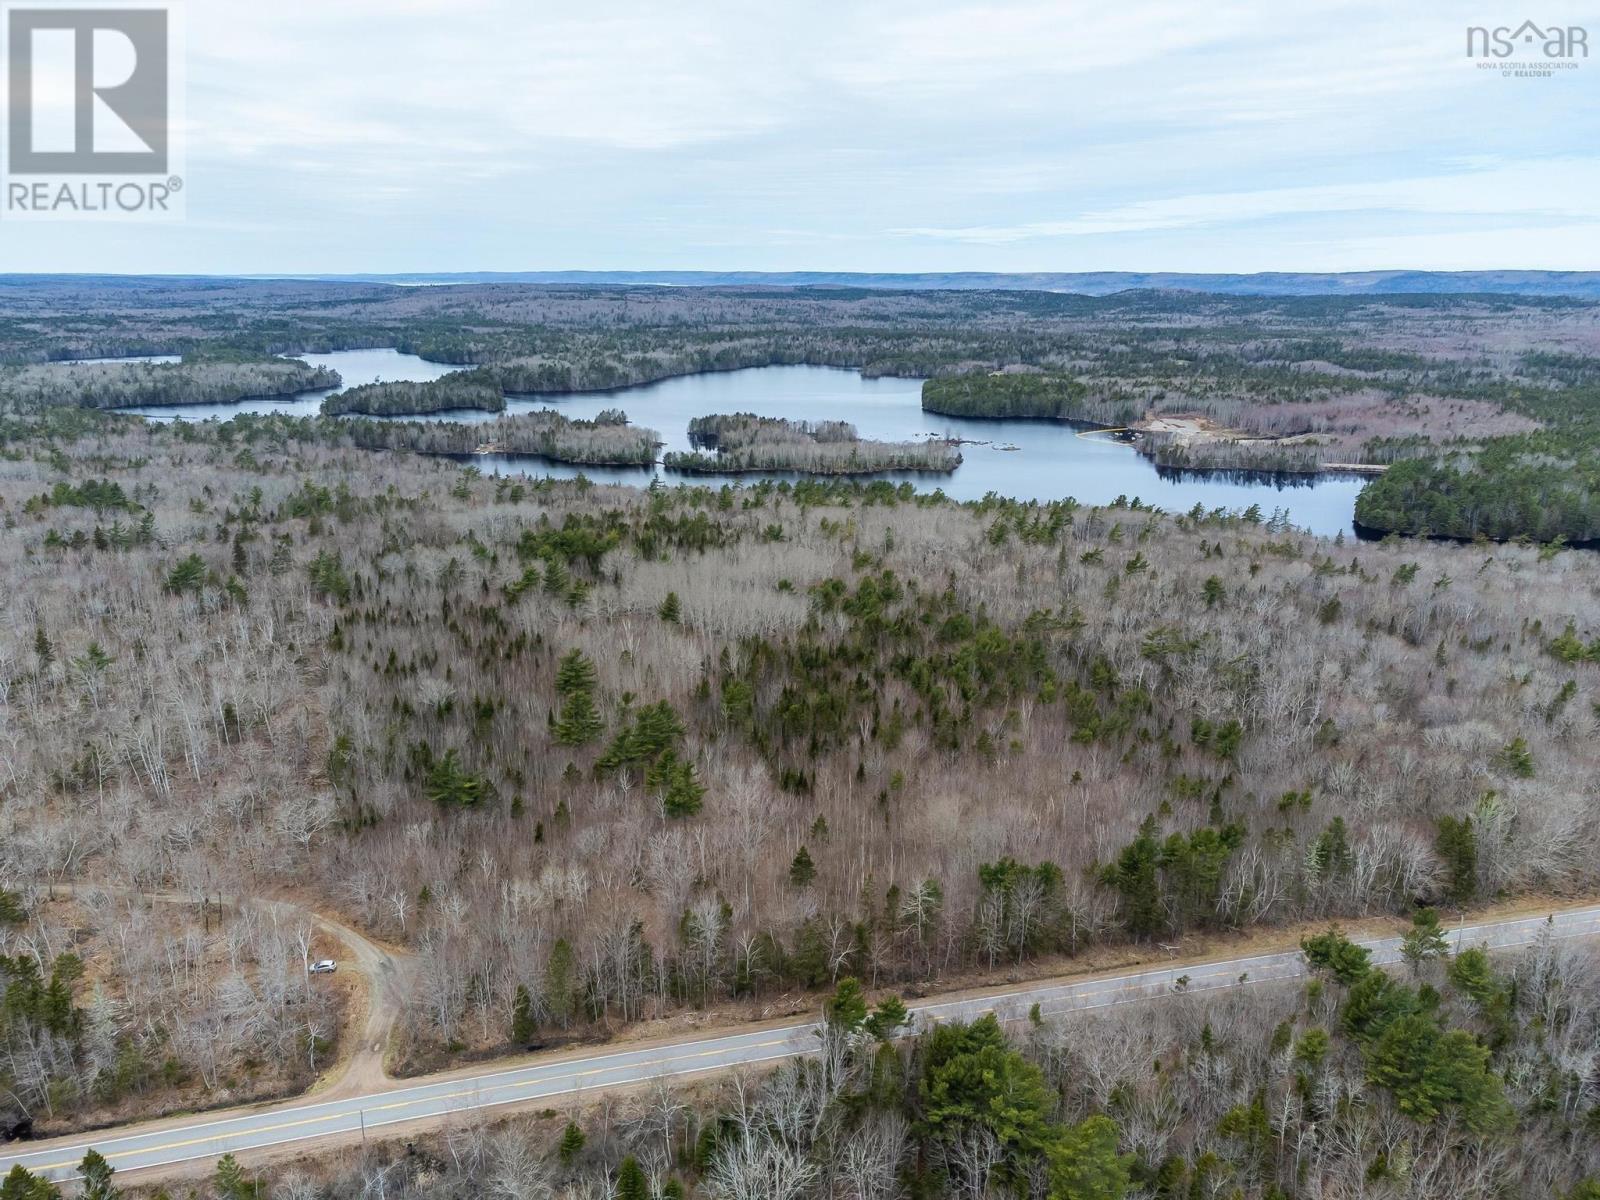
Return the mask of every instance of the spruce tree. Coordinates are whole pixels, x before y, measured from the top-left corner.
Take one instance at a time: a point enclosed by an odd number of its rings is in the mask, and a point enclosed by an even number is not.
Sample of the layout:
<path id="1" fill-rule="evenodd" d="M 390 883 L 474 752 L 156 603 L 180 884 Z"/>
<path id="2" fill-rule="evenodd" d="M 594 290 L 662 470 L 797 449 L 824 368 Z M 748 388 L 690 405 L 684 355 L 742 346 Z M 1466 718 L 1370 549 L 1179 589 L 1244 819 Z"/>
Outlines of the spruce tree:
<path id="1" fill-rule="evenodd" d="M 55 652 L 53 644 L 47 635 L 42 624 L 36 627 L 34 646 L 41 673 L 47 670 L 54 661 L 55 657 Z"/>
<path id="2" fill-rule="evenodd" d="M 564 1166 L 570 1167 L 577 1156 L 583 1149 L 586 1143 L 586 1136 L 581 1128 L 574 1122 L 569 1122 L 565 1128 L 557 1146 L 558 1157 Z"/>
<path id="3" fill-rule="evenodd" d="M 615 1200 L 651 1200 L 649 1179 L 634 1157 L 630 1155 L 623 1160 L 618 1170 L 614 1193 Z"/>
<path id="4" fill-rule="evenodd" d="M 556 684 L 558 694 L 565 699 L 580 693 L 591 693 L 596 685 L 596 675 L 593 663 L 580 650 L 575 648 L 561 658 L 558 668 Z"/>
<path id="5" fill-rule="evenodd" d="M 603 728 L 603 722 L 589 691 L 578 691 L 567 697 L 563 702 L 555 727 L 555 738 L 560 745 L 577 746 L 586 744 L 599 735 Z"/>

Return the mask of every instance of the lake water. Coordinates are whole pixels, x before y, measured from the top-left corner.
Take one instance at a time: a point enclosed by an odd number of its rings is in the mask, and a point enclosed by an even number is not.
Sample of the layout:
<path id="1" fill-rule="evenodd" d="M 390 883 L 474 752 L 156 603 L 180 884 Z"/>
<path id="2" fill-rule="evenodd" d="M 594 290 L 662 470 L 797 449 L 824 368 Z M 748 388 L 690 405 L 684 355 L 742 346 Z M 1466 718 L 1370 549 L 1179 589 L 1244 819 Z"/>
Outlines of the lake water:
<path id="1" fill-rule="evenodd" d="M 168 364 L 181 362 L 181 355 L 132 355 L 128 356 L 98 357 L 59 360 L 54 361 L 64 365 L 75 365 L 117 363 L 137 363 Z"/>
<path id="2" fill-rule="evenodd" d="M 391 349 L 371 349 L 294 356 L 315 367 L 328 367 L 339 372 L 344 388 L 377 382 L 430 381 L 461 369 L 457 366 L 437 363 Z M 241 413 L 281 413 L 294 416 L 314 416 L 319 413 L 322 401 L 338 388 L 303 392 L 285 399 L 253 398 L 230 404 L 213 404 L 170 406 L 143 406 L 117 410 L 164 420 L 179 418 L 193 422 L 210 419 L 225 420 Z M 94 361 L 179 361 L 175 357 Z"/>
<path id="3" fill-rule="evenodd" d="M 553 409 L 573 418 L 591 418 L 604 408 L 623 408 L 632 423 L 657 430 L 668 450 L 689 449 L 687 426 L 690 418 L 716 413 L 751 412 L 766 416 L 850 421 L 866 439 L 917 440 L 930 435 L 962 439 L 963 464 L 952 474 L 886 473 L 875 478 L 909 481 L 922 492 L 937 489 L 958 500 L 978 499 L 991 492 L 1016 498 L 1045 500 L 1072 497 L 1086 504 L 1107 504 L 1121 496 L 1181 512 L 1198 503 L 1208 508 L 1287 510 L 1294 525 L 1322 534 L 1352 533 L 1353 502 L 1366 480 L 1349 476 L 1266 476 L 1241 473 L 1180 472 L 1156 467 L 1126 445 L 1086 436 L 1062 422 L 969 420 L 926 413 L 920 407 L 921 380 L 894 378 L 866 379 L 854 370 L 801 366 L 778 366 L 682 377 L 610 392 L 508 397 L 508 413 Z M 682 475 L 661 468 L 579 468 L 522 456 L 484 455 L 473 459 L 485 472 L 571 478 L 581 473 L 592 480 L 643 486 L 656 476 L 668 483 L 750 482 L 763 476 Z M 361 350 L 299 357 L 339 371 L 347 387 L 376 381 L 433 380 L 460 368 L 386 350 Z M 237 404 L 127 409 L 157 418 L 224 419 L 241 412 L 278 412 L 314 416 L 327 393 L 319 390 L 284 401 L 248 400 Z M 465 410 L 422 418 L 480 422 L 493 414 Z"/>

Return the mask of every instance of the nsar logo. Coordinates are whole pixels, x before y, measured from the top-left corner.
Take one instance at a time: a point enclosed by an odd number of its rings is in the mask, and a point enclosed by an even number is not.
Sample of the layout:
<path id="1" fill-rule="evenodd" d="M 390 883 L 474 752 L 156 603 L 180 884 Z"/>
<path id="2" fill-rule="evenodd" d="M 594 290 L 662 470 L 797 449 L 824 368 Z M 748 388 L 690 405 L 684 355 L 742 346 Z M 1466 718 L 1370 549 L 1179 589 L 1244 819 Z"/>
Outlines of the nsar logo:
<path id="1" fill-rule="evenodd" d="M 1541 78 L 1576 69 L 1589 55 L 1588 30 L 1582 26 L 1553 24 L 1541 26 L 1530 19 L 1516 26 L 1473 26 L 1467 28 L 1467 57 L 1474 60 L 1479 68 L 1494 70 L 1507 77 Z"/>

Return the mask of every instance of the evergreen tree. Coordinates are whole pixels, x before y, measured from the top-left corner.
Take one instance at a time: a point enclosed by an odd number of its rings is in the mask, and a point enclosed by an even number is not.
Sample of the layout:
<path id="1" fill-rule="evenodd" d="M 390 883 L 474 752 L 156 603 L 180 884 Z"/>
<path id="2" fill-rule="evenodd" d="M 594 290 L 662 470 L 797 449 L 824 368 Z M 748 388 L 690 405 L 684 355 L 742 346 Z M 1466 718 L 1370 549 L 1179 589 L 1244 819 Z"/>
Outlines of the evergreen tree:
<path id="1" fill-rule="evenodd" d="M 555 738 L 560 745 L 574 746 L 586 744 L 599 735 L 603 728 L 603 722 L 590 693 L 586 690 L 572 693 L 563 702 L 555 728 Z"/>
<path id="2" fill-rule="evenodd" d="M 630 1155 L 623 1160 L 618 1169 L 613 1195 L 615 1200 L 651 1200 L 649 1179 L 634 1157 Z"/>
<path id="3" fill-rule="evenodd" d="M 254 1182 L 247 1177 L 244 1170 L 231 1153 L 227 1153 L 218 1161 L 213 1178 L 213 1186 L 220 1200 L 256 1200 L 257 1188 Z"/>
<path id="4" fill-rule="evenodd" d="M 1053 1148 L 1060 1133 L 1049 1118 L 1055 1101 L 1038 1068 L 1009 1046 L 993 1014 L 969 1025 L 939 1025 L 923 1042 L 924 1067 L 920 1084 L 924 1135 L 931 1141 L 962 1141 L 975 1127 L 993 1135 L 1007 1156 L 999 1171 L 1002 1181 L 1017 1182 L 1024 1164 Z"/>
<path id="5" fill-rule="evenodd" d="M 1447 975 L 1452 985 L 1467 995 L 1481 1008 L 1492 1008 L 1503 1000 L 1504 988 L 1493 970 L 1487 953 L 1482 947 L 1473 947 L 1461 951 L 1450 963 L 1447 969 Z"/>
<path id="6" fill-rule="evenodd" d="M 899 997 L 889 996 L 879 1003 L 865 1022 L 865 1028 L 876 1039 L 886 1042 L 894 1038 L 898 1031 L 910 1024 L 911 1019 L 909 1011 L 903 1001 Z"/>
<path id="7" fill-rule="evenodd" d="M 1412 1012 L 1393 1021 L 1371 1049 L 1368 1058 L 1368 1078 L 1391 1091 L 1399 1108 L 1420 1123 L 1429 1123 L 1447 1109 L 1456 1110 L 1469 1128 L 1483 1134 L 1502 1124 L 1508 1113 L 1499 1078 L 1490 1070 L 1489 1051 L 1464 1030 L 1442 1031 L 1433 1015 Z"/>
<path id="8" fill-rule="evenodd" d="M 1330 971 L 1339 982 L 1348 986 L 1365 977 L 1370 971 L 1370 951 L 1351 942 L 1333 928 L 1326 933 L 1302 939 L 1301 948 L 1311 966 Z"/>
<path id="9" fill-rule="evenodd" d="M 1524 737 L 1518 736 L 1505 746 L 1495 757 L 1495 765 L 1508 774 L 1521 778 L 1532 778 L 1535 773 L 1534 761 L 1530 750 Z"/>
<path id="10" fill-rule="evenodd" d="M 1477 889 L 1477 857 L 1476 834 L 1470 815 L 1459 819 L 1447 815 L 1438 819 L 1435 847 L 1446 866 L 1448 877 L 1447 897 L 1458 905 L 1473 899 Z"/>
<path id="11" fill-rule="evenodd" d="M 1449 942 L 1441 927 L 1437 913 L 1431 908 L 1423 908 L 1413 915 L 1413 927 L 1402 939 L 1402 956 L 1415 974 L 1420 972 L 1422 963 L 1446 956 L 1449 951 Z"/>
<path id="12" fill-rule="evenodd" d="M 1119 1131 L 1114 1121 L 1104 1116 L 1091 1116 L 1079 1125 L 1065 1128 L 1049 1152 L 1049 1200 L 1122 1200 L 1128 1189 L 1134 1156 L 1118 1154 Z"/>
<path id="13" fill-rule="evenodd" d="M 596 672 L 593 664 L 580 649 L 574 648 L 559 661 L 556 684 L 558 694 L 565 699 L 581 693 L 592 694 L 596 684 Z"/>
<path id="14" fill-rule="evenodd" d="M 425 792 L 429 799 L 444 807 L 472 808 L 477 806 L 487 798 L 487 787 L 484 781 L 461 768 L 456 748 L 451 748 L 444 756 L 433 763 L 427 774 Z"/>
<path id="15" fill-rule="evenodd" d="M 564 938 L 558 938 L 553 944 L 547 960 L 545 981 L 546 1003 L 551 1019 L 565 1029 L 575 1014 L 578 1002 L 577 989 L 577 962 L 570 945 Z"/>
<path id="16" fill-rule="evenodd" d="M 191 554 L 175 565 L 165 578 L 164 587 L 168 593 L 176 595 L 199 591 L 206 579 L 206 567 L 204 561 L 196 554 Z"/>
<path id="17" fill-rule="evenodd" d="M 84 1181 L 80 1200 L 119 1200 L 121 1192 L 112 1185 L 114 1170 L 99 1152 L 91 1148 L 85 1154 L 79 1166 L 79 1173 Z"/>
<path id="18" fill-rule="evenodd" d="M 802 845 L 792 860 L 789 875 L 791 884 L 798 888 L 808 887 L 814 881 L 816 874 L 816 868 L 806 847 Z"/>
<path id="19" fill-rule="evenodd" d="M 586 1144 L 586 1136 L 581 1128 L 575 1123 L 569 1121 L 562 1134 L 557 1147 L 557 1154 L 563 1166 L 570 1167 Z"/>
<path id="20" fill-rule="evenodd" d="M 1161 846 L 1157 840 L 1155 818 L 1150 815 L 1141 825 L 1138 836 L 1121 853 L 1115 863 L 1104 869 L 1104 880 L 1122 896 L 1125 922 L 1130 933 L 1139 938 L 1149 937 L 1161 928 L 1164 918 L 1161 903 L 1161 889 L 1158 871 L 1161 855 Z"/>
<path id="21" fill-rule="evenodd" d="M 700 810 L 705 790 L 698 780 L 692 763 L 677 757 L 673 751 L 667 749 L 646 773 L 646 784 L 660 792 L 664 813 L 671 818 L 692 816 Z"/>
<path id="22" fill-rule="evenodd" d="M 833 995 L 824 1004 L 825 1021 L 829 1026 L 846 1033 L 853 1032 L 863 1026 L 868 1014 L 868 1007 L 859 981 L 852 977 L 844 977 L 838 984 Z"/>
<path id="23" fill-rule="evenodd" d="M 61 1191 L 44 1178 L 34 1175 L 19 1164 L 15 1164 L 0 1183 L 0 1200 L 61 1200 Z"/>
<path id="24" fill-rule="evenodd" d="M 44 626 L 40 624 L 36 628 L 34 647 L 38 664 L 38 668 L 41 673 L 46 672 L 55 660 L 55 649 L 45 630 Z"/>
<path id="25" fill-rule="evenodd" d="M 519 1045 L 525 1045 L 533 1041 L 537 1033 L 537 1020 L 533 1010 L 532 998 L 525 984 L 518 984 L 516 989 L 512 1019 L 511 1037 L 513 1042 Z"/>

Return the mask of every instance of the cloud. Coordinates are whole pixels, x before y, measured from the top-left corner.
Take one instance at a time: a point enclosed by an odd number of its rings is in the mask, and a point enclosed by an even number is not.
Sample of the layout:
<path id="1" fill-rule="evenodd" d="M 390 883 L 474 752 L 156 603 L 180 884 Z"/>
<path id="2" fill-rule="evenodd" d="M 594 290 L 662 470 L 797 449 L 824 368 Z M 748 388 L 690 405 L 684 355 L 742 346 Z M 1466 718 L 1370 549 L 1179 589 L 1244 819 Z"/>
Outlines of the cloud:
<path id="1" fill-rule="evenodd" d="M 992 226 L 901 228 L 887 231 L 893 236 L 994 244 L 1044 239 L 1098 236 L 1257 222 L 1283 217 L 1335 213 L 1423 213 L 1437 215 L 1489 217 L 1499 221 L 1600 222 L 1600 159 L 1568 159 L 1492 166 L 1467 172 L 1367 182 L 1172 196 L 1084 212 L 1071 218 Z"/>
<path id="2" fill-rule="evenodd" d="M 1522 230 L 1508 245 L 1542 259 L 1600 268 L 1593 231 L 1600 180 L 1584 148 L 1596 142 L 1600 60 L 1561 80 L 1487 79 L 1463 57 L 1465 14 L 1374 0 L 1223 1 L 1201 9 L 1173 0 L 1126 0 L 1099 6 L 1044 0 L 884 0 L 759 7 L 728 0 L 595 0 L 582 6 L 523 0 L 209 0 L 188 6 L 188 225 L 115 232 L 34 225 L 24 239 L 0 231 L 0 269 L 205 271 L 502 268 L 558 266 L 1065 270 L 1084 265 L 1227 270 L 1251 260 L 1289 268 L 1369 254 L 1491 255 L 1493 229 Z M 1582 22 L 1584 0 L 1552 0 Z"/>

